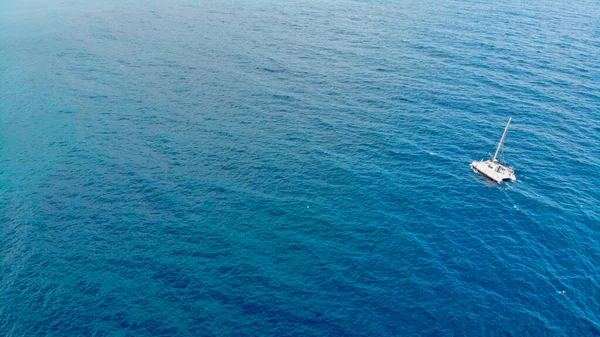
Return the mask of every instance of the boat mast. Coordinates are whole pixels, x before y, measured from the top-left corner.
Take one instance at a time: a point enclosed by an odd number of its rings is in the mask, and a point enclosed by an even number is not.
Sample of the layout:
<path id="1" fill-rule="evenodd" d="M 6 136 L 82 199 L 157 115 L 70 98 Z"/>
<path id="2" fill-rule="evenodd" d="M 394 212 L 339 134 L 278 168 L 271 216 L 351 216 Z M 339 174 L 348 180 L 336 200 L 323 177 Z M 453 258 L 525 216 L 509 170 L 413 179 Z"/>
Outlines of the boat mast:
<path id="1" fill-rule="evenodd" d="M 497 157 L 501 148 L 502 147 L 508 130 L 512 117 L 510 117 L 506 127 L 503 133 L 502 137 L 500 141 L 497 149 L 493 157 L 492 161 L 495 162 L 497 161 Z"/>

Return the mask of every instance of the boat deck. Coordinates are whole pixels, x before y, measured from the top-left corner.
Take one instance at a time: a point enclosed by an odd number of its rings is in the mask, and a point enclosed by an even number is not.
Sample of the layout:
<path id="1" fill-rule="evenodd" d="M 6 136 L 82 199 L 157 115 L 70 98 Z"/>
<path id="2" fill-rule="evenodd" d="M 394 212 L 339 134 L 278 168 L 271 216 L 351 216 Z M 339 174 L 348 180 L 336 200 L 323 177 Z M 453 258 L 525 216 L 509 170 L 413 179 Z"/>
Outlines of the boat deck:
<path id="1" fill-rule="evenodd" d="M 498 162 L 490 160 L 484 161 L 476 161 L 471 163 L 471 167 L 476 171 L 480 173 L 490 179 L 498 183 L 508 180 L 516 181 L 516 177 L 513 169 Z"/>

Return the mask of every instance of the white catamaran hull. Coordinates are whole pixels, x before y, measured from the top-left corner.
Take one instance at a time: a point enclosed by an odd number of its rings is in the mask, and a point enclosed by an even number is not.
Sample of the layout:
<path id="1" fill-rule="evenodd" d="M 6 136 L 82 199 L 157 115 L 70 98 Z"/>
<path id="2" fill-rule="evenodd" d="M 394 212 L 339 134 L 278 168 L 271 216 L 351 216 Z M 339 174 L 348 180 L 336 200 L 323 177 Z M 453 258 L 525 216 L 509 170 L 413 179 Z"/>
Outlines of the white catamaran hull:
<path id="1" fill-rule="evenodd" d="M 497 158 L 503 146 L 512 118 L 511 116 L 508 122 L 503 133 L 500 141 L 493 157 L 491 160 L 484 160 L 472 162 L 471 166 L 475 171 L 480 173 L 490 179 L 498 183 L 507 180 L 516 180 L 516 177 L 512 168 L 504 165 L 498 162 Z"/>
<path id="2" fill-rule="evenodd" d="M 471 163 L 471 167 L 477 172 L 498 183 L 503 181 L 510 180 L 515 181 L 516 177 L 512 168 L 508 167 L 496 162 L 489 160 L 484 161 L 476 161 Z"/>

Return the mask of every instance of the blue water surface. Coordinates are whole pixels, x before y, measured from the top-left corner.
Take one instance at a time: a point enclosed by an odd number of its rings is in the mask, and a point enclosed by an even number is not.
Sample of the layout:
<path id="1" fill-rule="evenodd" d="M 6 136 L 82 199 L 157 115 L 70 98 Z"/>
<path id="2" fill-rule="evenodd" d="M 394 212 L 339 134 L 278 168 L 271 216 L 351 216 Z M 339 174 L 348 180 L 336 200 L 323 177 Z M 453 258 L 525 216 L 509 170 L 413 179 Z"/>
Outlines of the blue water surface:
<path id="1" fill-rule="evenodd" d="M 104 0 L 0 0 L 0 336 L 600 336 L 600 3 L 595 0 L 568 1 L 376 0 L 203 0 Z M 505 160 L 516 168 L 517 181 L 496 186 L 470 170 L 469 162 L 487 157 L 510 115 L 514 118 L 505 147 Z"/>

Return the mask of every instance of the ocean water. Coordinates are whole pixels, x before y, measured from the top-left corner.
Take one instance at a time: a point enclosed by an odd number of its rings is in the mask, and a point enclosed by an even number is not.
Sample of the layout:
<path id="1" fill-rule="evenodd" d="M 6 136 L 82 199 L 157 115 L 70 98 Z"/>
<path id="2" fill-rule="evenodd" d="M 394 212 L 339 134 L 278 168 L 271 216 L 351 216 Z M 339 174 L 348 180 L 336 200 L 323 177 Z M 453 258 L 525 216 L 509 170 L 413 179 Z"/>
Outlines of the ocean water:
<path id="1" fill-rule="evenodd" d="M 116 1 L 0 0 L 0 336 L 600 336 L 600 5 L 599 1 L 347 0 Z M 516 168 L 517 182 L 495 185 L 470 170 L 469 162 L 486 157 L 511 115 L 514 119 L 505 147 L 505 160 Z"/>

